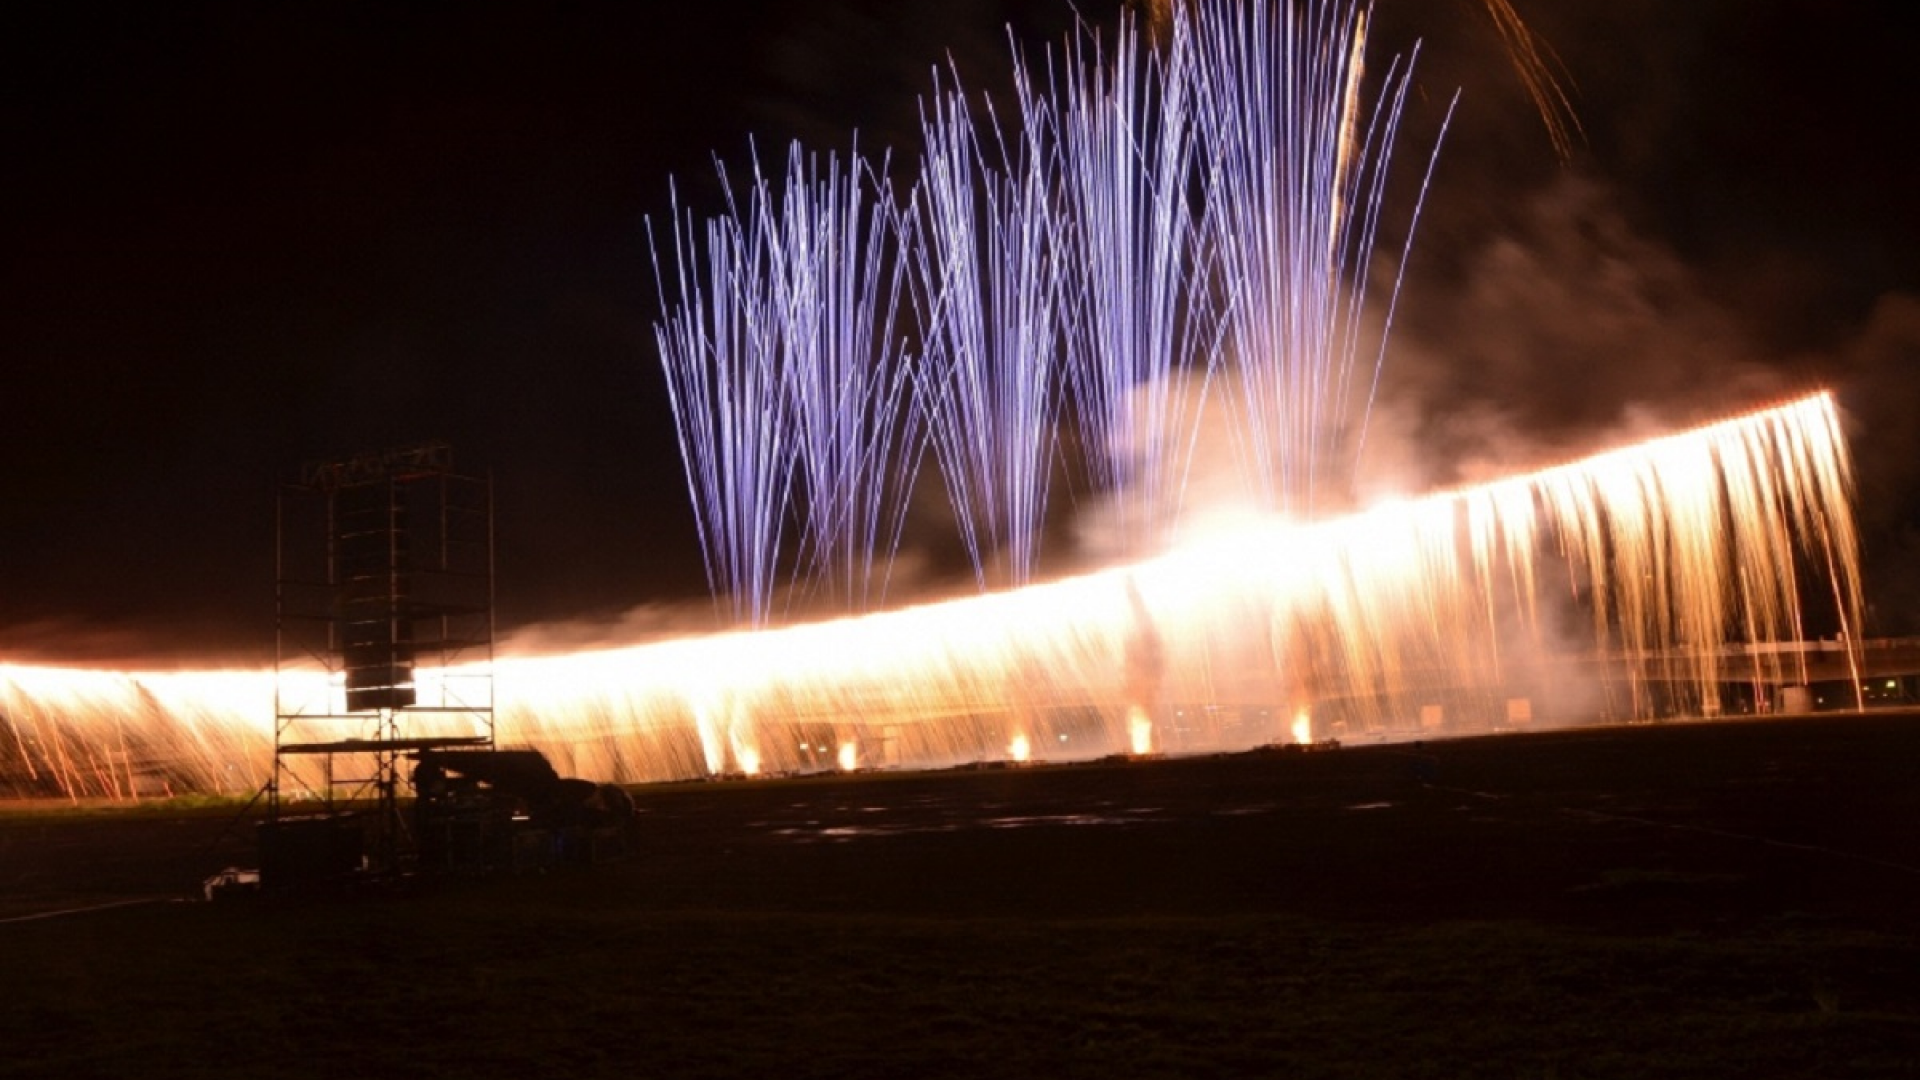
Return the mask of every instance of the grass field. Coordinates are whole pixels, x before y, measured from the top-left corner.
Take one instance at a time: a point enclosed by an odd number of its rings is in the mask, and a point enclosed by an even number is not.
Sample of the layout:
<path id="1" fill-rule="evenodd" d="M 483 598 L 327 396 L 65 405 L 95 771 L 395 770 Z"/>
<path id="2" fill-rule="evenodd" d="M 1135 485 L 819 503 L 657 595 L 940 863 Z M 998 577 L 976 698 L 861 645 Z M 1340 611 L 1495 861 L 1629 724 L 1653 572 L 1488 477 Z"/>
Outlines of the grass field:
<path id="1" fill-rule="evenodd" d="M 550 1077 L 921 1076 L 1625 1077 L 1920 1076 L 1920 717 L 1875 716 L 1597 729 L 1330 751 L 906 775 L 885 774 L 638 788 L 640 849 L 627 861 L 538 876 L 431 882 L 356 897 L 254 904 L 148 903 L 0 924 L 9 990 L 0 1000 L 0 1076 Z M 249 852 L 245 830 L 222 837 L 234 808 L 0 814 L 0 918 L 173 894 Z"/>

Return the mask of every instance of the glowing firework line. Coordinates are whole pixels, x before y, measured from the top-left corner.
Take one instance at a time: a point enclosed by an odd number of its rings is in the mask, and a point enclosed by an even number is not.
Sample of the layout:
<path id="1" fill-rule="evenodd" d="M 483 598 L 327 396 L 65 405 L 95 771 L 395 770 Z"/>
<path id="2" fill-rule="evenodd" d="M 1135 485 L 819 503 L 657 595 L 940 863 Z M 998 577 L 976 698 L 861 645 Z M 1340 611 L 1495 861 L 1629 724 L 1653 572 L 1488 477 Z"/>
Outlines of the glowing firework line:
<path id="1" fill-rule="evenodd" d="M 1649 707 L 1647 680 L 1709 712 L 1724 680 L 1760 677 L 1775 684 L 1805 680 L 1766 646 L 1801 636 L 1796 559 L 1825 570 L 1850 641 L 1860 606 L 1847 463 L 1831 399 L 1825 394 L 1543 471 L 1306 525 L 1274 519 L 1126 567 L 1020 589 L 821 623 L 497 662 L 501 740 L 540 747 L 567 773 L 633 782 L 739 772 L 949 764 L 1015 758 L 1073 758 L 1154 749 L 1222 751 L 1342 729 L 1351 736 L 1414 737 L 1422 707 L 1434 702 L 1526 696 L 1546 707 L 1578 685 L 1600 682 L 1620 716 Z M 10 667 L 0 669 L 0 763 L 16 788 L 92 796 L 124 795 L 140 776 L 163 776 L 174 789 L 248 790 L 265 774 L 272 676 L 231 671 L 156 675 Z M 1591 619 L 1579 640 L 1553 640 L 1558 591 L 1541 587 L 1566 571 Z M 1626 657 L 1622 687 L 1588 664 L 1605 651 Z M 1727 661 L 1728 645 L 1746 648 L 1737 671 Z M 723 705 L 730 727 L 702 720 Z"/>
<path id="2" fill-rule="evenodd" d="M 1578 118 L 1566 93 L 1553 73 L 1557 58 L 1550 64 L 1551 51 L 1523 21 L 1508 0 L 1485 0 L 1484 6 L 1528 95 L 1532 100 L 1554 146 L 1563 160 L 1571 159 L 1576 136 L 1583 134 Z"/>
<path id="3" fill-rule="evenodd" d="M 763 771 L 830 769 L 852 758 L 862 765 L 936 766 L 991 759 L 1089 757 L 1141 749 L 1221 750 L 1310 736 L 1297 719 L 1359 735 L 1413 737 L 1422 705 L 1473 696 L 1493 701 L 1530 696 L 1549 712 L 1556 697 L 1606 680 L 1588 665 L 1603 650 L 1629 657 L 1615 712 L 1648 707 L 1646 678 L 1702 711 L 1711 709 L 1729 672 L 1724 647 L 1798 638 L 1796 557 L 1831 568 L 1843 625 L 1852 630 L 1859 605 L 1845 456 L 1829 397 L 1819 396 L 1525 476 L 1309 524 L 1272 520 L 1118 569 L 986 595 L 830 622 L 499 664 L 505 730 L 535 742 L 582 774 L 640 780 L 724 757 L 728 748 L 694 747 L 701 704 L 723 697 L 750 726 L 739 735 Z M 1541 587 L 1563 572 L 1579 584 L 1591 621 L 1579 635 L 1556 626 L 1561 591 Z M 674 748 L 638 773 L 633 746 Z M 1805 677 L 1774 668 L 1770 682 Z"/>

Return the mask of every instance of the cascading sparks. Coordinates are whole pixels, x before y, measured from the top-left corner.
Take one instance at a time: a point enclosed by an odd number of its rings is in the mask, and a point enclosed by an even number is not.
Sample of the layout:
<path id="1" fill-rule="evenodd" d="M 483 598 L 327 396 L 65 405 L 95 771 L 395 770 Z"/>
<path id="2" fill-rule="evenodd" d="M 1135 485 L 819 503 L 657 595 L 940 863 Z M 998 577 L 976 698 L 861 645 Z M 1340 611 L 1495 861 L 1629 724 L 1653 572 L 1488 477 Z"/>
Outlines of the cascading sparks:
<path id="1" fill-rule="evenodd" d="M 1108 52 L 1097 36 L 1075 37 L 1045 89 L 1018 63 L 1013 126 L 978 125 L 957 87 L 927 103 L 923 175 L 902 202 L 872 166 L 792 152 L 784 186 L 754 170 L 743 196 L 703 228 L 675 206 L 656 331 L 711 587 L 734 632 L 550 656 L 503 656 L 494 667 L 499 739 L 542 749 L 565 774 L 615 781 L 1233 749 L 1346 735 L 1413 735 L 1475 713 L 1520 720 L 1714 711 L 1728 682 L 1794 682 L 1774 644 L 1801 638 L 1813 575 L 1846 641 L 1856 640 L 1861 603 L 1847 461 L 1831 397 L 1824 394 L 1507 480 L 1341 514 L 1377 388 L 1387 323 L 1363 308 L 1391 153 L 1410 86 L 1407 65 L 1390 65 L 1371 108 L 1360 102 L 1366 18 L 1351 3 L 1190 0 L 1172 6 L 1151 43 L 1124 21 Z M 88 797 L 250 788 L 268 772 L 275 694 L 326 703 L 315 715 L 344 713 L 339 686 L 289 687 L 263 672 L 128 673 L 0 666 L 0 782 L 19 794 Z M 828 597 L 850 613 L 884 602 L 917 477 L 938 474 L 979 595 L 784 627 L 776 596 Z M 1069 444 L 1082 454 L 1065 465 L 1112 513 L 1123 540 L 1117 568 L 1037 584 L 1054 470 Z M 1203 431 L 1235 447 L 1233 488 L 1261 519 L 1201 537 L 1190 511 Z"/>
<path id="2" fill-rule="evenodd" d="M 1759 674 L 1776 685 L 1801 679 L 1769 645 L 1801 637 L 1805 589 L 1822 587 L 1850 640 L 1861 608 L 1847 459 L 1832 399 L 1824 394 L 1494 483 L 1397 502 L 1320 523 L 1269 522 L 1198 540 L 1158 558 L 1039 585 L 824 622 L 545 656 L 505 656 L 496 663 L 501 741 L 537 747 L 572 775 L 627 782 L 741 774 L 1095 757 L 1130 752 L 1227 750 L 1318 738 L 1320 732 L 1415 738 L 1436 702 L 1528 700 L 1528 715 L 1546 719 L 1567 699 L 1569 718 L 1590 719 L 1602 694 L 1619 717 L 1647 709 L 1654 685 L 1692 711 L 1709 711 L 1725 685 Z M 252 672 L 128 673 L 0 666 L 0 776 L 22 791 L 80 797 L 171 790 L 246 790 L 264 775 L 271 748 L 272 675 Z"/>
<path id="3" fill-rule="evenodd" d="M 254 790 L 264 777 L 272 752 L 273 674 L 265 671 L 111 671 L 69 667 L 0 663 L 0 796 L 36 796 L 124 798 Z"/>

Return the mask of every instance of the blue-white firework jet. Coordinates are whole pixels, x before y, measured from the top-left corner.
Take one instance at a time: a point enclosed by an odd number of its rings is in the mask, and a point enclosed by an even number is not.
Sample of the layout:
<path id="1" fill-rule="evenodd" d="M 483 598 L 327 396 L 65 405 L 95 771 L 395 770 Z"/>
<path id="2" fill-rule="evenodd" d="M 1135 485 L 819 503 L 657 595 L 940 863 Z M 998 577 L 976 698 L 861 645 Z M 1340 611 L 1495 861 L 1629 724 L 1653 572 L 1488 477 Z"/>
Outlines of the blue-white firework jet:
<path id="1" fill-rule="evenodd" d="M 897 466 L 912 459 L 915 444 L 904 344 L 894 324 L 903 302 L 902 221 L 881 177 L 859 158 L 818 160 L 793 147 L 786 181 L 777 191 L 756 164 L 748 191 L 725 215 L 707 222 L 703 247 L 690 217 L 675 209 L 670 275 L 655 258 L 668 316 L 656 327 L 711 583 L 735 625 L 764 626 L 782 584 L 783 545 L 801 512 L 792 575 L 834 597 L 842 610 L 862 610 L 884 586 L 885 563 L 897 544 L 909 482 Z M 674 302 L 665 297 L 669 280 L 678 288 Z"/>
<path id="2" fill-rule="evenodd" d="M 1194 134 L 1189 114 L 1192 53 L 1184 22 L 1176 26 L 1165 52 L 1150 52 L 1132 18 L 1124 16 L 1110 48 L 1090 34 L 1069 41 L 1058 98 L 1059 161 L 1063 177 L 1062 203 L 1076 227 L 1066 238 L 1075 272 L 1068 295 L 1067 369 L 1090 482 L 1107 495 L 1123 548 L 1138 553 L 1167 546 L 1198 420 L 1175 387 L 1186 373 L 1206 373 L 1215 350 L 1215 291 L 1204 287 L 1210 268 L 1194 201 Z"/>
<path id="3" fill-rule="evenodd" d="M 1016 79 L 1021 125 L 1010 135 L 993 116 L 983 139 L 960 89 L 935 94 L 924 123 L 928 152 L 921 186 L 920 277 L 925 304 L 926 340 L 922 384 L 933 444 L 979 586 L 1028 584 L 1037 570 L 1060 409 L 1061 291 L 1066 273 L 1059 233 L 1071 227 L 1057 205 L 1057 172 L 1047 111 L 1022 67 Z M 997 558 L 1002 572 L 993 575 L 989 565 Z"/>
<path id="4" fill-rule="evenodd" d="M 675 208 L 672 231 L 677 302 L 656 329 L 711 587 L 735 625 L 760 626 L 767 624 L 791 493 L 793 448 L 780 360 L 778 279 L 776 275 L 773 228 L 762 208 L 770 197 L 758 175 L 749 197 L 750 212 L 709 220 L 702 246 L 694 220 Z M 666 276 L 661 273 L 663 307 Z"/>
<path id="5" fill-rule="evenodd" d="M 796 148 L 782 195 L 756 171 L 749 194 L 709 225 L 705 250 L 676 209 L 674 282 L 659 331 L 712 582 L 738 622 L 763 625 L 782 581 L 838 580 L 832 594 L 857 609 L 894 551 L 911 480 L 930 447 L 978 586 L 1021 585 L 1037 577 L 1055 473 L 1074 477 L 1113 507 L 1131 555 L 1162 548 L 1176 519 L 1201 414 L 1177 386 L 1219 387 L 1210 416 L 1232 436 L 1254 507 L 1305 517 L 1340 507 L 1321 488 L 1340 489 L 1373 387 L 1381 321 L 1362 320 L 1363 278 L 1380 226 L 1379 204 L 1409 69 L 1396 65 L 1375 108 L 1360 104 L 1365 19 L 1351 4 L 1194 0 L 1178 9 L 1156 50 L 1127 19 L 1109 41 L 1084 26 L 1042 84 L 1017 57 L 1012 116 L 976 112 L 956 77 L 923 104 L 924 160 L 907 207 L 895 210 L 859 164 L 818 171 Z"/>

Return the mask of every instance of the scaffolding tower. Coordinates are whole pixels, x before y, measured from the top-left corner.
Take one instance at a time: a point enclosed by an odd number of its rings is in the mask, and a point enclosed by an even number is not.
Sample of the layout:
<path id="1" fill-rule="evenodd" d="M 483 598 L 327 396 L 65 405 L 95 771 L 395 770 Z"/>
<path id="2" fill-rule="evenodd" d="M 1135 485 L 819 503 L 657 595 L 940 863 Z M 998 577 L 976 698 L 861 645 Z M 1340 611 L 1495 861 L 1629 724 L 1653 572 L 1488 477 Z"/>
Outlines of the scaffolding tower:
<path id="1" fill-rule="evenodd" d="M 491 481 L 455 472 L 448 444 L 431 442 L 309 464 L 281 490 L 277 516 L 277 622 L 274 767 L 262 840 L 262 881 L 269 886 L 364 872 L 397 873 L 414 845 L 397 803 L 410 756 L 433 749 L 494 747 L 494 557 Z"/>

